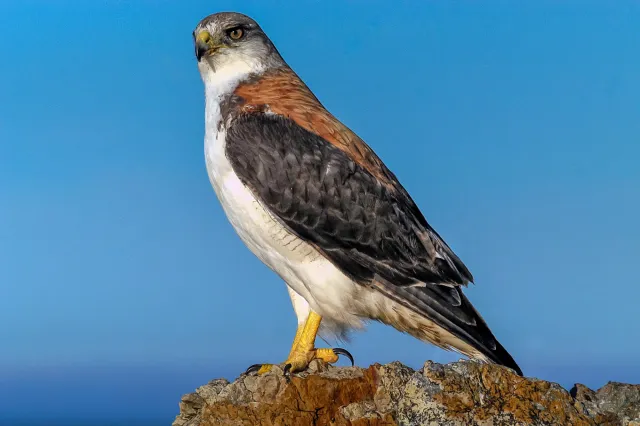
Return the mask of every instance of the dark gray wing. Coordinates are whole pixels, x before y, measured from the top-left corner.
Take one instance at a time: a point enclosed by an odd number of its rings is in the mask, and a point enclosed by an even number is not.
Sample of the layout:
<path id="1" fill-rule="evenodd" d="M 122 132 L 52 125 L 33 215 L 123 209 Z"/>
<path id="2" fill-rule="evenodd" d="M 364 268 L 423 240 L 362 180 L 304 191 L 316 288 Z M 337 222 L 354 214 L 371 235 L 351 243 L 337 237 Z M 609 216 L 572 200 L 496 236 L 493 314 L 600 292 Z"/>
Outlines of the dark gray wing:
<path id="1" fill-rule="evenodd" d="M 415 204 L 398 182 L 394 187 L 385 185 L 332 144 L 285 118 L 255 114 L 239 116 L 227 132 L 227 155 L 237 174 L 253 190 L 272 212 L 299 236 L 315 244 L 348 275 L 358 282 L 369 282 L 376 274 L 398 285 L 408 285 L 423 282 L 453 286 L 467 284 L 473 277 L 460 260 L 427 223 Z"/>
<path id="2" fill-rule="evenodd" d="M 496 362 L 505 363 L 505 359 L 497 359 L 500 347 L 482 319 L 458 288 L 472 280 L 471 274 L 460 260 L 428 224 L 409 195 L 396 180 L 393 185 L 386 185 L 350 158 L 347 154 L 319 136 L 304 129 L 291 120 L 277 115 L 245 114 L 237 117 L 226 133 L 226 155 L 242 182 L 250 188 L 267 209 L 291 231 L 314 246 L 353 280 L 364 285 L 383 285 L 379 289 L 415 311 L 430 318 L 449 331 L 471 344 Z"/>

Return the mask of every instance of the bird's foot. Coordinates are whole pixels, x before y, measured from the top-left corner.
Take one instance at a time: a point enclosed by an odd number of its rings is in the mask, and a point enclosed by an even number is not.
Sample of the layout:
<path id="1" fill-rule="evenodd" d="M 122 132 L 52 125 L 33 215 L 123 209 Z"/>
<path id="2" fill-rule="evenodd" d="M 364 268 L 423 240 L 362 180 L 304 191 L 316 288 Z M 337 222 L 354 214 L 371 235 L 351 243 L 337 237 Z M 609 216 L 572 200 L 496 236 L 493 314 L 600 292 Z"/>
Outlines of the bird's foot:
<path id="1" fill-rule="evenodd" d="M 307 352 L 297 351 L 293 351 L 285 362 L 283 370 L 285 375 L 306 370 L 312 360 L 317 359 L 321 360 L 326 363 L 331 364 L 336 363 L 341 355 L 348 357 L 353 367 L 354 363 L 353 356 L 347 350 L 340 348 L 318 348 Z M 245 374 L 257 373 L 259 375 L 267 373 L 273 368 L 273 364 L 254 364 L 245 371 Z"/>

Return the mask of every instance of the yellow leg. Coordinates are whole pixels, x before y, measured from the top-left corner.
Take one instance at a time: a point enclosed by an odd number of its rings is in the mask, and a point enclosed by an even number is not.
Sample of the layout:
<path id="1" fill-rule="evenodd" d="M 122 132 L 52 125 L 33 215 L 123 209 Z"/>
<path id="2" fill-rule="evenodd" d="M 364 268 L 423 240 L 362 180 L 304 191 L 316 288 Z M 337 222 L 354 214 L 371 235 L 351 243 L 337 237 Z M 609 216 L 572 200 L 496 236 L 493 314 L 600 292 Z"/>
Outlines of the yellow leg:
<path id="1" fill-rule="evenodd" d="M 311 311 L 308 316 L 305 322 L 303 329 L 297 342 L 293 347 L 288 358 L 284 365 L 290 365 L 288 370 L 292 372 L 304 370 L 315 357 L 315 351 L 314 349 L 316 336 L 320 326 L 321 318 L 317 313 Z"/>
<path id="2" fill-rule="evenodd" d="M 298 344 L 303 333 L 307 319 L 303 324 L 299 324 L 297 328 L 295 337 L 289 354 L 288 359 L 292 355 Z"/>
<path id="3" fill-rule="evenodd" d="M 353 366 L 353 358 L 349 352 L 343 349 L 338 348 L 334 349 L 328 348 L 315 349 L 315 341 L 322 318 L 315 312 L 311 311 L 304 323 L 298 326 L 292 347 L 285 363 L 285 373 L 305 370 L 313 359 L 320 359 L 327 363 L 334 363 L 338 361 L 340 355 L 344 355 L 350 360 Z M 273 364 L 265 364 L 252 366 L 247 369 L 247 373 L 255 371 L 260 375 L 266 373 L 271 370 Z"/>
<path id="4" fill-rule="evenodd" d="M 322 318 L 315 312 L 311 311 L 308 316 L 304 324 L 302 332 L 301 332 L 297 342 L 297 346 L 294 342 L 294 346 L 293 350 L 301 350 L 307 352 L 313 350 L 315 344 L 315 340 L 319 329 Z"/>
<path id="5" fill-rule="evenodd" d="M 315 349 L 315 342 L 321 321 L 322 318 L 315 312 L 311 311 L 301 332 L 299 327 L 294 345 L 288 359 L 293 357 L 295 352 L 301 353 L 315 352 L 315 356 L 311 359 L 321 359 L 328 363 L 334 363 L 338 361 L 338 355 L 330 348 L 325 348 Z"/>
<path id="6" fill-rule="evenodd" d="M 315 342 L 322 318 L 316 313 L 311 311 L 306 321 L 301 334 L 298 339 L 297 344 L 293 348 L 285 364 L 285 373 L 294 372 L 305 370 L 313 359 L 319 359 L 327 363 L 334 363 L 338 361 L 340 353 L 347 356 L 353 364 L 353 358 L 350 353 L 343 349 L 338 348 L 334 349 L 328 348 L 323 348 L 319 349 L 315 348 Z"/>

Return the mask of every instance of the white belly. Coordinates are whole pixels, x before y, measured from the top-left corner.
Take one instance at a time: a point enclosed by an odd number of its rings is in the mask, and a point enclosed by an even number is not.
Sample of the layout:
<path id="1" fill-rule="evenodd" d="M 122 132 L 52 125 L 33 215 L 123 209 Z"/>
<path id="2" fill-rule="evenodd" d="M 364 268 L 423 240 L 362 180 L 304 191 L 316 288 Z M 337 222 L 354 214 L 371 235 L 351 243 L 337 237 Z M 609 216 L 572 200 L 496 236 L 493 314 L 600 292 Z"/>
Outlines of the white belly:
<path id="1" fill-rule="evenodd" d="M 297 293 L 305 299 L 313 310 L 330 321 L 349 327 L 359 327 L 364 309 L 363 303 L 369 304 L 373 295 L 370 290 L 353 282 L 314 248 L 284 228 L 261 204 L 235 174 L 224 152 L 225 130 L 221 130 L 214 135 L 208 134 L 205 140 L 205 156 L 209 178 L 229 220 L 242 240 L 259 259 L 273 270 Z"/>

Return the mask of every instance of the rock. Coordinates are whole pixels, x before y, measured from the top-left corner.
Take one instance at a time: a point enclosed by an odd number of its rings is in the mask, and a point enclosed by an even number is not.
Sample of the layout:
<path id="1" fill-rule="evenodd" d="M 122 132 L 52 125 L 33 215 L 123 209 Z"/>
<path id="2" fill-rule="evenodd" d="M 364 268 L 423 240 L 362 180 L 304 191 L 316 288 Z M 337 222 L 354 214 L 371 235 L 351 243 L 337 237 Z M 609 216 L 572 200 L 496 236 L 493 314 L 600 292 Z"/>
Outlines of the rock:
<path id="1" fill-rule="evenodd" d="M 640 426 L 640 385 L 634 385 L 612 382 L 611 382 L 594 392 L 594 391 L 581 384 L 576 384 L 570 392 L 576 402 L 576 407 L 583 412 L 596 420 L 596 424 L 611 425 L 636 426 Z"/>
<path id="2" fill-rule="evenodd" d="M 579 383 L 569 392 L 554 383 L 518 376 L 507 368 L 470 361 L 460 361 L 444 365 L 427 362 L 421 370 L 416 371 L 397 362 L 384 365 L 375 364 L 366 369 L 355 367 L 334 367 L 315 362 L 308 372 L 296 374 L 288 382 L 279 366 L 263 376 L 242 376 L 232 383 L 222 379 L 215 380 L 182 398 L 178 415 L 172 426 L 257 425 L 271 426 L 340 425 L 364 426 L 393 425 L 464 426 L 517 425 L 575 425 L 640 426 L 640 386 L 611 382 L 596 392 Z"/>

